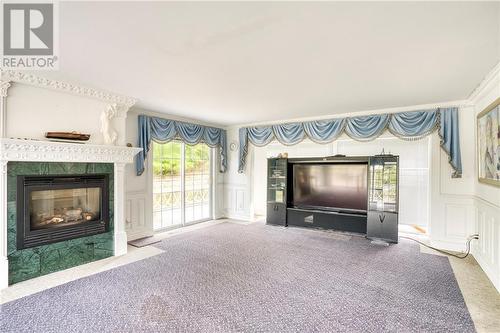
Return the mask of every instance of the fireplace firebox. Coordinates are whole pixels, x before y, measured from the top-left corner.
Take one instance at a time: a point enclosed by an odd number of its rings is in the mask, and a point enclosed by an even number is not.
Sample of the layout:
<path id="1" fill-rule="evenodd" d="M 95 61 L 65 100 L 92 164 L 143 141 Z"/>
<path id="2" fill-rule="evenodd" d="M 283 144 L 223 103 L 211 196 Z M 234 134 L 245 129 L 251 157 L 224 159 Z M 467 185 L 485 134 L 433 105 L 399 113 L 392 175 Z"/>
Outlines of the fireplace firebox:
<path id="1" fill-rule="evenodd" d="M 17 248 L 22 249 L 108 232 L 109 228 L 109 180 L 107 174 L 91 174 L 93 175 L 30 176 L 18 176 L 17 181 Z"/>

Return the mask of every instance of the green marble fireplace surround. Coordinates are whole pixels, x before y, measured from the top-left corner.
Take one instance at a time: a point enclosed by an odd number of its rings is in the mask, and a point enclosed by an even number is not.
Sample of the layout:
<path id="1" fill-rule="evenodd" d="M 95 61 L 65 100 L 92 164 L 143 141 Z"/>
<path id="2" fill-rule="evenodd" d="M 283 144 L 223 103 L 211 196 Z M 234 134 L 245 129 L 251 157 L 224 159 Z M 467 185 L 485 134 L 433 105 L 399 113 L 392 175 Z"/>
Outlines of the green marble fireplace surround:
<path id="1" fill-rule="evenodd" d="M 112 163 L 83 163 L 49 162 L 8 162 L 7 167 L 7 251 L 9 263 L 9 285 L 39 276 L 113 256 L 114 247 L 113 240 L 113 209 L 114 205 L 113 176 L 114 168 Z M 109 174 L 109 191 L 110 227 L 108 232 L 91 236 L 78 238 L 30 248 L 18 250 L 16 244 L 16 233 L 17 225 L 16 214 L 17 176 L 22 175 L 28 176 L 41 175 L 68 175 L 70 174 Z"/>

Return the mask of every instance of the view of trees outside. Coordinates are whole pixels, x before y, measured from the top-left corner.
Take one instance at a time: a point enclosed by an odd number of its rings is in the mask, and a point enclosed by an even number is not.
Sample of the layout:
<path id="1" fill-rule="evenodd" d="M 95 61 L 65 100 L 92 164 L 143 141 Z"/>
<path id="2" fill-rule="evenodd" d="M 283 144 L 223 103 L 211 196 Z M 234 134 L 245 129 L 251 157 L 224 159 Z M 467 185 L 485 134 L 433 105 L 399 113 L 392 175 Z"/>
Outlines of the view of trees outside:
<path id="1" fill-rule="evenodd" d="M 210 216 L 210 148 L 204 144 L 200 144 L 193 146 L 185 145 L 185 159 L 186 163 L 185 174 L 185 218 L 186 222 L 190 222 L 211 217 Z"/>
<path id="2" fill-rule="evenodd" d="M 185 219 L 187 223 L 210 217 L 210 148 L 204 144 L 199 144 L 191 146 L 178 141 L 173 141 L 163 144 L 152 142 L 153 156 L 153 203 L 154 229 L 161 229 L 182 224 L 182 184 L 184 180 L 185 193 L 184 197 L 185 203 Z M 181 170 L 183 157 L 184 158 L 185 174 L 183 180 Z"/>

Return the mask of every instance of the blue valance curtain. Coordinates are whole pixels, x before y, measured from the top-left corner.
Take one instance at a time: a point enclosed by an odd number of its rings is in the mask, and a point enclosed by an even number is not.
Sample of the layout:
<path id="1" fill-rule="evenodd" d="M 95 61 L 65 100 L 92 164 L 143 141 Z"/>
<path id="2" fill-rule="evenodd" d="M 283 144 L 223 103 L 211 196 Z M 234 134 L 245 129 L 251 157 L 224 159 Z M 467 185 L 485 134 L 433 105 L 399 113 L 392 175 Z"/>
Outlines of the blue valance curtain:
<path id="1" fill-rule="evenodd" d="M 150 149 L 150 145 L 152 140 L 163 143 L 177 138 L 183 140 L 186 144 L 193 145 L 202 142 L 211 147 L 218 147 L 220 152 L 220 171 L 225 173 L 227 166 L 227 137 L 226 130 L 223 129 L 176 121 L 161 118 L 139 115 L 139 138 L 138 146 L 143 149 L 136 157 L 136 172 L 138 176 L 142 174 L 144 170 L 144 163 Z"/>
<path id="2" fill-rule="evenodd" d="M 362 141 L 373 140 L 379 136 L 387 129 L 394 135 L 400 138 L 408 140 L 415 140 L 425 137 L 437 129 L 441 140 L 441 147 L 449 157 L 449 162 L 454 171 L 453 177 L 461 177 L 462 169 L 460 151 L 458 120 L 458 110 L 455 106 L 451 108 L 439 108 L 428 110 L 406 112 L 391 114 L 372 115 L 339 119 L 324 120 L 266 126 L 239 128 L 239 173 L 244 171 L 248 149 L 248 144 L 251 143 L 256 146 L 265 146 L 275 139 L 285 145 L 294 145 L 300 142 L 306 137 L 317 143 L 330 143 L 344 133 L 355 140 Z"/>

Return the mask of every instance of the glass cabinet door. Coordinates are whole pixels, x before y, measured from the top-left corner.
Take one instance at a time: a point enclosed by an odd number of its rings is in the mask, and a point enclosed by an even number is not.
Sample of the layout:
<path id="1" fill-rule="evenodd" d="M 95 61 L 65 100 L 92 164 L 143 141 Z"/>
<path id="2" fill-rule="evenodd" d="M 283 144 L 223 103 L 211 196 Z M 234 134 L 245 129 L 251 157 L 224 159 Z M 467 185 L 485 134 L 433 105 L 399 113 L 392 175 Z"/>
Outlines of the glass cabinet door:
<path id="1" fill-rule="evenodd" d="M 286 195 L 285 191 L 286 187 L 286 173 L 287 163 L 285 159 L 270 159 L 268 165 L 268 180 L 267 201 L 275 203 L 285 203 L 286 199 L 285 197 Z"/>
<path id="2" fill-rule="evenodd" d="M 372 159 L 370 163 L 370 181 L 369 206 L 370 210 L 384 211 L 393 212 L 397 212 L 397 188 L 398 184 L 397 173 L 397 160 L 393 159 L 381 159 Z"/>

